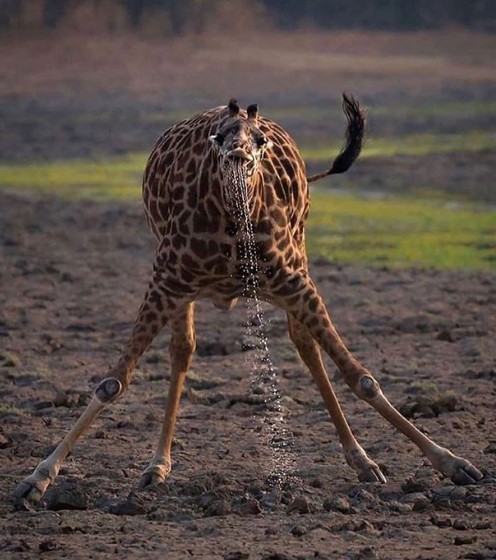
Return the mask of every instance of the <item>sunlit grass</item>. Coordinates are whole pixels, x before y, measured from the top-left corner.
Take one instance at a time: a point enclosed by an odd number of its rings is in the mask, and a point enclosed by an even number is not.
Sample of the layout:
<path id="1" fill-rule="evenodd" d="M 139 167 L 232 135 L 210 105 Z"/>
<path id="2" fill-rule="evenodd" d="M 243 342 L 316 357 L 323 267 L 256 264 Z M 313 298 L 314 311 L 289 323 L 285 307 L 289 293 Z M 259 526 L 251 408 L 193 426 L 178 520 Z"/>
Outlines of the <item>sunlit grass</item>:
<path id="1" fill-rule="evenodd" d="M 496 212 L 471 207 L 448 204 L 446 200 L 391 197 L 375 199 L 316 191 L 312 197 L 312 209 L 308 225 L 307 244 L 310 254 L 317 254 L 336 261 L 361 262 L 377 265 L 400 266 L 421 266 L 439 268 L 459 268 L 496 269 Z"/>
<path id="2" fill-rule="evenodd" d="M 422 155 L 448 153 L 460 151 L 467 152 L 476 152 L 496 149 L 496 134 L 490 132 L 476 131 L 471 131 L 461 134 L 415 134 L 399 137 L 394 139 L 388 138 L 372 138 L 367 141 L 361 155 L 362 158 L 381 157 L 390 157 L 396 155 L 424 156 Z M 341 146 L 337 143 L 331 143 L 326 145 L 311 147 L 303 147 L 301 151 L 305 161 L 317 161 L 328 160 Z"/>
<path id="3" fill-rule="evenodd" d="M 0 187 L 18 190 L 27 190 L 78 198 L 84 197 L 93 198 L 127 198 L 139 195 L 141 177 L 147 158 L 146 153 L 131 153 L 123 156 L 89 160 L 65 160 L 24 164 L 0 164 Z M 403 136 L 393 140 L 389 138 L 372 138 L 366 144 L 362 157 L 389 157 L 400 154 L 418 156 L 434 153 L 447 153 L 459 151 L 483 151 L 496 149 L 496 135 L 486 132 L 475 131 L 464 134 L 419 134 Z M 307 161 L 327 161 L 339 148 L 339 143 L 315 147 L 303 147 L 302 154 Z"/>
<path id="4" fill-rule="evenodd" d="M 84 198 L 99 199 L 103 198 L 120 199 L 131 199 L 140 197 L 140 182 L 147 158 L 147 154 L 141 153 L 133 153 L 125 156 L 94 160 L 63 160 L 51 162 L 43 162 L 24 165 L 18 164 L 10 164 L 0 165 L 0 187 L 19 191 L 23 190 L 72 198 Z"/>

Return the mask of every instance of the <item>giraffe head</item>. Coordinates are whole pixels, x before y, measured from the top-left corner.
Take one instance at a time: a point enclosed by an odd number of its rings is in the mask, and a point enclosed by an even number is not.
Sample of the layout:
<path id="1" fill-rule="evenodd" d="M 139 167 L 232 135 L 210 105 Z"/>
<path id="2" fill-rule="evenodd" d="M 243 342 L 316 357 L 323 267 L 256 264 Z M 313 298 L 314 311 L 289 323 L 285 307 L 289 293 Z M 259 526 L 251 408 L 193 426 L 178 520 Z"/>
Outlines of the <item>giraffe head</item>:
<path id="1" fill-rule="evenodd" d="M 219 160 L 224 173 L 223 196 L 227 210 L 231 210 L 237 206 L 234 197 L 239 195 L 239 185 L 233 184 L 237 175 L 237 171 L 241 172 L 242 178 L 248 190 L 246 194 L 248 200 L 252 199 L 250 187 L 254 176 L 265 153 L 273 145 L 258 125 L 258 106 L 254 104 L 247 107 L 246 117 L 240 113 L 240 108 L 235 100 L 231 99 L 228 105 L 229 115 L 214 135 L 209 138 L 216 147 Z"/>

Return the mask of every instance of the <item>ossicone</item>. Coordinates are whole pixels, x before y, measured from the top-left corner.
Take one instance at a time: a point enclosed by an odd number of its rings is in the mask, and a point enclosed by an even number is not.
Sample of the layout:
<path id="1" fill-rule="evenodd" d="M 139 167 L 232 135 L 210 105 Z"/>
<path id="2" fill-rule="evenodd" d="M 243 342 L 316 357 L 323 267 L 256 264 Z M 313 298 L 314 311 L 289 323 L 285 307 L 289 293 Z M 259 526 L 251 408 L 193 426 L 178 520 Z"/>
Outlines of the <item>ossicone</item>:
<path id="1" fill-rule="evenodd" d="M 247 113 L 248 119 L 256 119 L 258 115 L 258 105 L 256 104 L 252 104 L 247 107 Z"/>
<path id="2" fill-rule="evenodd" d="M 236 116 L 240 113 L 240 108 L 237 102 L 237 100 L 232 98 L 229 102 L 228 104 L 229 114 L 231 117 Z"/>

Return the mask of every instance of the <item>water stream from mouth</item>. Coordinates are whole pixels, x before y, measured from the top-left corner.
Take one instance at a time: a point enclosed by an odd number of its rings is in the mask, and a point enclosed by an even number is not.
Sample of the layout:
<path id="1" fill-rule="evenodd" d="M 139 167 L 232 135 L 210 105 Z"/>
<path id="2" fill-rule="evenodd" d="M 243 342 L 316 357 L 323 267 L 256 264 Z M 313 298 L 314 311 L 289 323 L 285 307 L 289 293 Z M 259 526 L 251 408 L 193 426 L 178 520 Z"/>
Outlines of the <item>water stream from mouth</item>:
<path id="1" fill-rule="evenodd" d="M 278 384 L 277 373 L 269 352 L 267 330 L 267 322 L 264 316 L 260 299 L 258 295 L 259 281 L 259 270 L 253 225 L 250 213 L 250 201 L 242 162 L 229 168 L 229 183 L 233 190 L 233 197 L 235 216 L 241 229 L 242 254 L 237 257 L 242 261 L 243 295 L 247 300 L 248 318 L 245 327 L 248 340 L 256 350 L 252 365 L 251 384 L 252 394 L 260 396 L 260 400 L 265 406 L 261 424 L 256 428 L 265 445 L 271 452 L 271 463 L 267 481 L 271 485 L 281 488 L 292 476 L 294 470 L 293 441 L 291 431 L 288 429 Z"/>

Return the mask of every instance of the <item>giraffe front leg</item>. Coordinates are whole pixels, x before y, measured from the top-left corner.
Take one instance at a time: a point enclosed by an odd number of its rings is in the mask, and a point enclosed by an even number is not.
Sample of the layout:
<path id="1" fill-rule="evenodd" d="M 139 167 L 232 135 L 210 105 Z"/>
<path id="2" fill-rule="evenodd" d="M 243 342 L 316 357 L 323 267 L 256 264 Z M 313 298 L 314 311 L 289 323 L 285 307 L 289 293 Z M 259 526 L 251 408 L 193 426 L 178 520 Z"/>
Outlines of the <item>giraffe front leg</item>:
<path id="1" fill-rule="evenodd" d="M 416 444 L 430 461 L 434 467 L 457 484 L 473 484 L 482 478 L 482 473 L 467 460 L 456 456 L 447 449 L 438 445 L 421 432 L 390 403 L 383 393 L 379 385 L 370 372 L 355 359 L 346 347 L 332 323 L 325 306 L 313 283 L 306 273 L 290 272 L 275 292 L 277 296 L 277 302 L 298 321 L 305 325 L 316 340 L 336 364 L 343 375 L 346 382 L 355 394 L 376 409 L 384 418 Z"/>
<path id="2" fill-rule="evenodd" d="M 190 366 L 192 357 L 196 344 L 193 320 L 194 314 L 194 304 L 189 302 L 171 321 L 171 328 L 172 332 L 169 349 L 171 360 L 171 377 L 164 418 L 158 445 L 155 454 L 144 472 L 140 481 L 140 487 L 144 488 L 150 485 L 164 482 L 171 470 L 171 450 L 178 408 L 184 382 L 186 374 Z"/>
<path id="3" fill-rule="evenodd" d="M 87 431 L 97 417 L 108 405 L 116 400 L 130 384 L 131 376 L 138 360 L 152 342 L 156 335 L 166 323 L 171 313 L 177 306 L 173 298 L 167 297 L 162 291 L 158 291 L 152 281 L 139 312 L 131 337 L 123 354 L 108 376 L 98 385 L 88 406 L 72 428 L 56 448 L 45 460 L 41 461 L 32 474 L 23 480 L 15 489 L 14 496 L 21 499 L 29 499 L 33 501 L 40 501 L 46 490 L 54 481 L 65 459 L 81 436 Z"/>
<path id="4" fill-rule="evenodd" d="M 355 438 L 343 413 L 323 364 L 320 349 L 306 327 L 295 320 L 292 316 L 288 314 L 288 328 L 290 336 L 296 347 L 300 356 L 310 371 L 321 394 L 328 411 L 335 426 L 344 454 L 347 463 L 357 474 L 359 480 L 366 482 L 380 482 L 385 483 L 386 479 L 378 465 L 368 457 L 365 451 Z"/>

